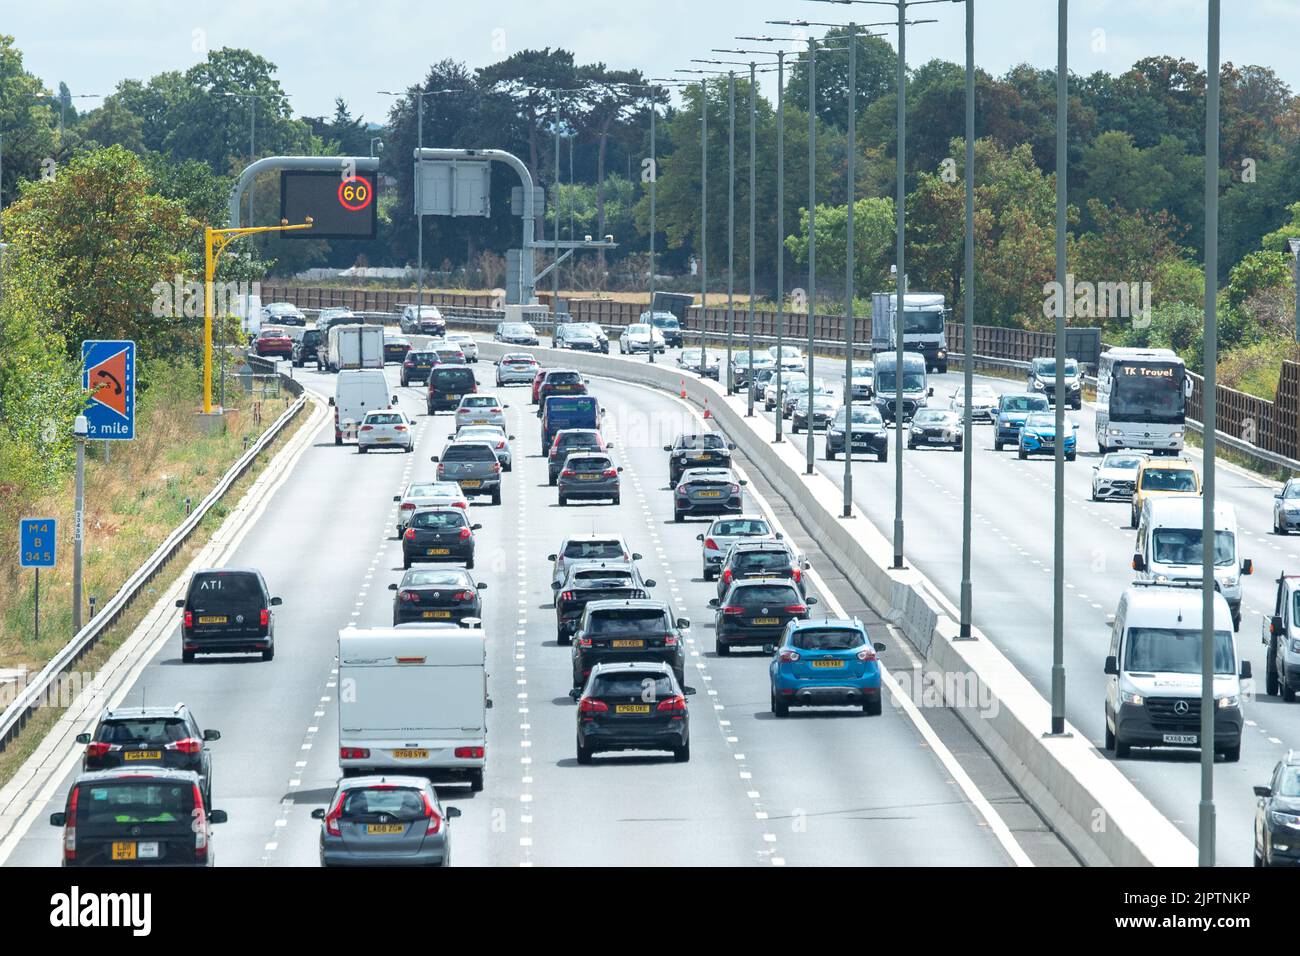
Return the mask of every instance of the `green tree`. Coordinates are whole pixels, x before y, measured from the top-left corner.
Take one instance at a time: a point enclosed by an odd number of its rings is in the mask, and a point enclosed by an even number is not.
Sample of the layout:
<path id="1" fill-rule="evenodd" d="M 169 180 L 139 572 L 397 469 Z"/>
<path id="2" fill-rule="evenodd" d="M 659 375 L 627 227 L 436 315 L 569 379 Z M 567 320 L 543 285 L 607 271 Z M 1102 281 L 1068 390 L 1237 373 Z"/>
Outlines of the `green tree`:
<path id="1" fill-rule="evenodd" d="M 893 259 L 895 213 L 893 199 L 869 197 L 854 201 L 854 282 L 858 291 L 867 292 L 883 289 L 889 275 L 889 266 Z M 833 286 L 840 285 L 846 269 L 847 206 L 824 206 L 819 204 L 816 211 L 816 246 L 818 274 L 829 276 Z M 798 263 L 807 264 L 809 221 L 807 208 L 799 211 L 799 232 L 786 238 L 786 248 Z"/>
<path id="2" fill-rule="evenodd" d="M 19 181 L 38 177 L 46 160 L 55 157 L 57 147 L 55 130 L 56 112 L 51 109 L 51 100 L 43 96 L 43 85 L 39 79 L 24 70 L 21 52 L 15 47 L 13 37 L 0 33 L 0 147 L 3 151 L 3 176 L 0 180 L 0 208 L 17 196 Z"/>

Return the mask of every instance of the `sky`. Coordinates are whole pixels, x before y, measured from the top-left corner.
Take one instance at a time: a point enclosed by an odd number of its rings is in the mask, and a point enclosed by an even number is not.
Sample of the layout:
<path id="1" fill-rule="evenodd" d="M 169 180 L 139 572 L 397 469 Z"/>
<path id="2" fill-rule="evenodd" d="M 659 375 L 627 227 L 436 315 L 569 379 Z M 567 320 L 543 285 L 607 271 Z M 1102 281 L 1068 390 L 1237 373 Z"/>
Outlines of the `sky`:
<path id="1" fill-rule="evenodd" d="M 603 62 L 613 68 L 638 68 L 655 78 L 692 65 L 691 57 L 731 59 L 710 49 L 756 46 L 735 41 L 735 35 L 792 36 L 792 28 L 764 24 L 772 19 L 875 22 L 897 17 L 893 7 L 792 0 L 503 0 L 479 3 L 397 0 L 191 0 L 182 4 L 153 0 L 43 0 L 39 3 L 0 0 L 0 32 L 13 35 L 27 68 L 53 89 L 66 81 L 82 110 L 92 108 L 124 78 L 146 79 L 168 69 L 184 70 L 203 58 L 206 48 L 246 47 L 277 64 L 282 85 L 298 115 L 331 115 L 335 97 L 344 97 L 355 116 L 382 122 L 393 99 L 377 91 L 403 89 L 417 81 L 430 64 L 449 56 L 479 68 L 525 48 L 562 47 L 573 51 L 579 63 Z M 1069 62 L 1072 73 L 1121 72 L 1144 55 L 1167 54 L 1205 63 L 1207 0 L 1074 0 L 1070 5 Z M 997 76 L 1020 62 L 1053 69 L 1056 61 L 1056 0 L 975 0 L 977 66 Z M 1295 91 L 1300 91 L 1300 0 L 1227 0 L 1223 3 L 1222 60 L 1271 67 Z M 937 2 L 910 8 L 909 18 L 939 21 L 912 27 L 907 34 L 907 62 L 914 67 L 935 57 L 964 63 L 964 13 L 960 4 Z M 771 93 L 775 78 L 765 77 Z"/>

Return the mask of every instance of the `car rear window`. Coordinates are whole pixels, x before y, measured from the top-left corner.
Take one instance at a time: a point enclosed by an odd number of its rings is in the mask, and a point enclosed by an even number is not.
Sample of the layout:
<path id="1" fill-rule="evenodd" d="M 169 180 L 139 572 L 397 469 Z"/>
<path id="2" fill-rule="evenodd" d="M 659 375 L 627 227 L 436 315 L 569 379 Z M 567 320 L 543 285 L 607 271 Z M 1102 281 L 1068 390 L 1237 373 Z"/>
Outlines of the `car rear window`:
<path id="1" fill-rule="evenodd" d="M 585 540 L 583 541 L 572 541 L 567 544 L 563 553 L 564 558 L 623 558 L 624 552 L 621 543 L 615 540 Z"/>
<path id="2" fill-rule="evenodd" d="M 441 457 L 441 461 L 448 462 L 496 461 L 495 453 L 489 445 L 477 441 L 454 443 L 446 447 Z"/>
<path id="3" fill-rule="evenodd" d="M 490 395 L 473 395 L 464 397 L 461 403 L 462 407 L 491 407 L 497 404 L 497 400 L 496 396 Z"/>
<path id="4" fill-rule="evenodd" d="M 589 587 L 603 586 L 620 587 L 628 585 L 632 579 L 630 571 L 610 569 L 589 569 L 575 572 L 574 580 L 580 582 Z"/>
<path id="5" fill-rule="evenodd" d="M 629 608 L 606 609 L 590 615 L 589 630 L 592 635 L 622 635 L 643 634 L 647 632 L 665 633 L 671 627 L 667 612 L 659 608 Z"/>
<path id="6" fill-rule="evenodd" d="M 108 781 L 79 785 L 77 796 L 77 826 L 100 825 L 182 822 L 189 824 L 194 808 L 194 784 L 185 782 L 154 780 Z"/>
<path id="7" fill-rule="evenodd" d="M 1195 492 L 1196 488 L 1196 477 L 1190 470 L 1178 469 L 1149 468 L 1144 471 L 1141 480 L 1141 487 L 1145 490 L 1157 490 Z"/>
<path id="8" fill-rule="evenodd" d="M 866 642 L 861 632 L 850 628 L 817 628 L 797 630 L 791 637 L 792 647 L 803 650 L 824 650 L 828 651 L 847 650 L 863 646 Z"/>
<path id="9" fill-rule="evenodd" d="M 568 371 L 549 372 L 544 383 L 553 385 L 558 384 L 576 384 L 581 382 L 581 377 L 579 373 Z"/>
<path id="10" fill-rule="evenodd" d="M 557 434 L 557 440 L 559 447 L 582 446 L 594 446 L 597 442 L 597 434 L 592 431 L 566 431 Z"/>
<path id="11" fill-rule="evenodd" d="M 773 570 L 788 571 L 791 566 L 791 559 L 787 552 L 780 550 L 771 551 L 749 551 L 736 554 L 732 563 L 735 569 L 743 571 L 766 570 Z"/>
<path id="12" fill-rule="evenodd" d="M 594 457 L 584 457 L 572 456 L 567 461 L 567 466 L 571 469 L 581 471 L 600 471 L 612 466 L 612 462 L 608 458 Z"/>
<path id="13" fill-rule="evenodd" d="M 106 721 L 100 725 L 96 738 L 99 742 L 121 744 L 139 742 L 170 742 L 185 739 L 189 736 L 189 730 L 184 719 L 170 717 L 152 717 L 148 718 L 118 719 Z"/>
<path id="14" fill-rule="evenodd" d="M 408 359 L 414 363 L 427 363 L 431 361 L 433 357 L 433 353 L 428 351 L 412 351 L 408 353 Z"/>
<path id="15" fill-rule="evenodd" d="M 728 519 L 715 522 L 710 534 L 721 536 L 749 536 L 770 534 L 770 529 L 765 521 L 750 519 Z"/>
<path id="16" fill-rule="evenodd" d="M 445 493 L 448 489 L 441 489 L 437 483 L 413 485 L 408 489 L 406 496 L 410 498 L 435 496 Z"/>
<path id="17" fill-rule="evenodd" d="M 365 423 L 372 424 L 382 424 L 389 425 L 402 423 L 402 416 L 394 413 L 371 413 L 365 418 Z"/>
<path id="18" fill-rule="evenodd" d="M 599 676 L 593 684 L 592 695 L 599 697 L 629 697 L 641 699 L 650 702 L 670 698 L 675 695 L 671 680 L 667 674 L 656 673 L 621 673 L 616 676 Z"/>
<path id="19" fill-rule="evenodd" d="M 753 585 L 744 587 L 736 588 L 731 599 L 731 603 L 748 604 L 789 605 L 803 603 L 802 599 L 792 586 L 772 585 Z"/>
<path id="20" fill-rule="evenodd" d="M 466 582 L 466 577 L 463 572 L 452 570 L 421 570 L 410 572 L 404 577 L 401 583 L 403 587 L 432 586 L 463 586 Z"/>
<path id="21" fill-rule="evenodd" d="M 463 527 L 466 523 L 464 514 L 457 509 L 452 511 L 434 511 L 418 512 L 412 517 L 411 526 L 422 529 L 437 530 L 453 529 Z"/>
<path id="22" fill-rule="evenodd" d="M 235 602 L 260 602 L 263 597 L 260 582 L 254 574 L 243 572 L 212 572 L 196 574 L 191 582 L 189 594 L 190 600 L 204 599 L 210 601 L 214 599 Z"/>
<path id="23" fill-rule="evenodd" d="M 356 821 L 370 821 L 382 814 L 399 822 L 409 822 L 425 817 L 424 795 L 414 788 L 398 787 L 381 789 L 355 789 L 348 791 L 342 802 L 341 815 L 342 819 Z"/>
<path id="24" fill-rule="evenodd" d="M 435 390 L 447 390 L 468 389 L 475 385 L 474 373 L 469 368 L 439 368 L 435 367 L 431 372 L 430 382 Z"/>

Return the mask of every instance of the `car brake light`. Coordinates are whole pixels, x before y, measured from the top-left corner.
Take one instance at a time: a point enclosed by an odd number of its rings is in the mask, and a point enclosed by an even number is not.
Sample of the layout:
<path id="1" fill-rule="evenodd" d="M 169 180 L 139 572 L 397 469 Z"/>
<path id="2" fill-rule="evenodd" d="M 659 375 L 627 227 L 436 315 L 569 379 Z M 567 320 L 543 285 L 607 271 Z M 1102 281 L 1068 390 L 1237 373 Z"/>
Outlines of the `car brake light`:
<path id="1" fill-rule="evenodd" d="M 404 590 L 398 592 L 398 600 L 404 602 L 413 602 L 418 603 L 420 599 L 418 593 Z"/>
<path id="2" fill-rule="evenodd" d="M 338 800 L 335 805 L 326 816 L 324 822 L 328 834 L 337 837 L 341 837 L 341 831 L 339 825 L 339 821 L 342 814 L 342 807 L 345 794 L 341 793 Z M 341 754 L 348 752 L 346 748 L 341 750 Z M 367 755 L 369 751 L 364 751 Z"/>
<path id="3" fill-rule="evenodd" d="M 164 747 L 165 750 L 175 751 L 190 755 L 198 754 L 202 751 L 203 747 L 201 740 L 192 737 L 168 743 Z"/>
<path id="4" fill-rule="evenodd" d="M 408 368 L 414 367 L 414 362 L 409 360 L 404 362 L 404 366 Z"/>
<path id="5" fill-rule="evenodd" d="M 455 593 L 452 597 L 453 600 L 462 601 L 470 600 L 474 593 L 468 590 L 464 590 Z"/>
<path id="6" fill-rule="evenodd" d="M 74 786 L 71 793 L 67 807 L 63 852 L 65 860 L 76 860 L 76 831 L 77 809 L 79 797 L 79 786 Z"/>
<path id="7" fill-rule="evenodd" d="M 794 604 L 783 607 L 786 613 L 797 614 L 807 613 L 807 606 L 802 604 Z"/>
<path id="8" fill-rule="evenodd" d="M 605 702 L 587 697 L 583 697 L 579 703 L 579 713 L 603 713 L 608 712 L 609 708 Z"/>
<path id="9" fill-rule="evenodd" d="M 705 538 L 704 547 L 707 550 L 720 550 L 715 540 L 711 538 Z"/>
<path id="10" fill-rule="evenodd" d="M 269 626 L 269 622 L 270 614 L 269 610 L 264 608 L 259 611 L 259 623 L 261 627 L 265 627 Z"/>
<path id="11" fill-rule="evenodd" d="M 394 425 L 394 430 L 398 432 L 404 432 L 408 429 L 403 425 Z"/>
<path id="12" fill-rule="evenodd" d="M 373 426 L 369 425 L 364 425 L 358 430 L 363 431 L 369 431 L 373 430 Z"/>
<path id="13" fill-rule="evenodd" d="M 732 495 L 739 493 L 740 488 L 738 484 L 729 484 L 729 490 Z"/>
<path id="14" fill-rule="evenodd" d="M 184 612 L 183 621 L 183 628 L 189 629 L 193 627 L 193 613 L 188 610 Z"/>
<path id="15" fill-rule="evenodd" d="M 467 540 L 471 537 L 472 533 L 471 529 L 467 527 L 461 527 L 459 534 L 459 538 L 462 540 Z"/>
<path id="16" fill-rule="evenodd" d="M 793 568 L 791 574 L 793 581 L 797 582 L 801 582 L 802 574 L 802 570 L 798 568 Z"/>
<path id="17" fill-rule="evenodd" d="M 403 536 L 405 540 L 410 541 L 415 540 L 416 533 L 414 528 L 411 527 L 406 529 Z"/>
<path id="18" fill-rule="evenodd" d="M 493 463 L 493 473 L 498 475 L 501 471 L 501 466 L 498 460 Z"/>
<path id="19" fill-rule="evenodd" d="M 561 473 L 562 477 L 574 477 L 576 473 L 571 469 L 563 469 Z"/>
<path id="20" fill-rule="evenodd" d="M 578 642 L 579 646 L 583 648 L 590 648 L 593 646 L 593 642 L 591 638 L 587 638 L 583 637 Z"/>
<path id="21" fill-rule="evenodd" d="M 784 649 L 780 652 L 779 659 L 780 663 L 791 663 L 800 660 L 800 656 L 797 651 L 790 649 Z"/>
<path id="22" fill-rule="evenodd" d="M 503 439 L 502 441 L 499 441 L 496 447 L 499 449 L 501 449 L 505 447 L 505 443 Z"/>
<path id="23" fill-rule="evenodd" d="M 686 702 L 683 696 L 677 695 L 660 702 L 656 708 L 657 712 L 679 712 L 684 713 L 686 710 Z"/>
<path id="24" fill-rule="evenodd" d="M 490 409 L 492 414 L 497 414 L 501 413 L 502 409 L 498 407 L 494 407 Z"/>
<path id="25" fill-rule="evenodd" d="M 85 753 L 87 757 L 95 758 L 102 757 L 108 753 L 116 749 L 120 750 L 120 746 L 102 742 L 93 742 L 87 745 Z"/>
<path id="26" fill-rule="evenodd" d="M 467 509 L 467 502 L 462 500 L 463 501 L 457 501 L 453 503 L 453 506 L 458 508 Z"/>
<path id="27" fill-rule="evenodd" d="M 480 759 L 484 757 L 484 748 L 480 746 L 465 746 L 463 747 L 458 747 L 454 749 L 454 757 L 458 759 Z"/>
<path id="28" fill-rule="evenodd" d="M 739 606 L 724 606 L 722 610 L 724 614 L 731 615 L 738 615 L 742 614 L 744 609 Z"/>
<path id="29" fill-rule="evenodd" d="M 426 832 L 426 836 L 437 834 L 440 831 L 442 820 L 426 794 L 422 793 L 421 795 L 424 801 L 425 815 L 428 821 Z"/>
<path id="30" fill-rule="evenodd" d="M 724 570 L 722 577 L 722 582 L 724 585 L 730 583 L 733 577 L 733 573 L 732 569 L 728 568 Z"/>
<path id="31" fill-rule="evenodd" d="M 416 506 L 413 502 L 405 502 L 400 506 L 400 510 L 406 511 L 407 510 L 415 510 Z"/>
<path id="32" fill-rule="evenodd" d="M 575 599 L 575 592 L 571 590 L 563 592 L 560 596 L 560 599 L 564 601 L 569 601 Z"/>
<path id="33" fill-rule="evenodd" d="M 370 755 L 369 749 L 363 748 L 340 747 L 340 759 L 368 759 Z"/>
<path id="34" fill-rule="evenodd" d="M 669 634 L 664 636 L 664 646 L 670 647 L 674 647 L 678 646 L 679 640 L 675 635 Z"/>
<path id="35" fill-rule="evenodd" d="M 617 472 L 616 468 L 611 467 L 602 471 L 602 477 L 617 477 L 618 472 Z"/>
<path id="36" fill-rule="evenodd" d="M 858 651 L 857 658 L 861 661 L 868 662 L 877 660 L 877 655 L 873 647 L 869 645 Z"/>
<path id="37" fill-rule="evenodd" d="M 195 835 L 195 858 L 199 861 L 206 861 L 207 857 L 208 843 L 206 812 L 202 795 L 199 787 L 196 782 L 193 786 L 193 793 L 194 809 L 192 813 L 192 828 Z"/>

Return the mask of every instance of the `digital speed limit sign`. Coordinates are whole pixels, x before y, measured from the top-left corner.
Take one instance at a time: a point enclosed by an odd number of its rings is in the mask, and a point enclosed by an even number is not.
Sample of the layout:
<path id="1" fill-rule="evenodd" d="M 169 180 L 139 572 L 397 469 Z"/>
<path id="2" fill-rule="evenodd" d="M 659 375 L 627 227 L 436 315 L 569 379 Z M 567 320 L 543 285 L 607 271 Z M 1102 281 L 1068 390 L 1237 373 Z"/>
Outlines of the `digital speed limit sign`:
<path id="1" fill-rule="evenodd" d="M 378 175 L 371 172 L 360 172 L 350 175 L 327 171 L 283 171 L 281 175 L 281 218 L 291 224 L 303 223 L 311 216 L 313 229 L 282 233 L 284 239 L 374 239 L 377 233 Z"/>

